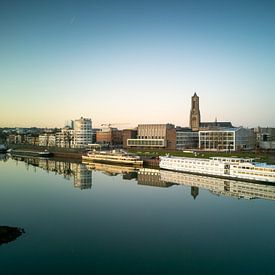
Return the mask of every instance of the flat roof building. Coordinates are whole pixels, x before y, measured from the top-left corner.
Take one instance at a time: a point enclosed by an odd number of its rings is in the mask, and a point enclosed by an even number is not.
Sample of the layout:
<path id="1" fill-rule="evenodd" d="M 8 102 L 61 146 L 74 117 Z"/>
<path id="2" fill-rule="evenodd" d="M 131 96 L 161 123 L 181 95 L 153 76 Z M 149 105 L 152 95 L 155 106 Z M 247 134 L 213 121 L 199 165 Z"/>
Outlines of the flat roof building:
<path id="1" fill-rule="evenodd" d="M 173 147 L 173 144 L 175 144 L 176 138 L 175 126 L 172 124 L 140 124 L 139 126 L 138 124 L 137 134 L 137 138 L 133 139 L 127 139 L 127 147 L 138 147 L 143 148 L 141 147 L 150 148 L 166 148 Z"/>
<path id="2" fill-rule="evenodd" d="M 237 128 L 227 128 L 216 130 L 209 130 L 199 131 L 199 147 L 201 150 L 212 151 L 233 151 L 245 149 L 247 150 L 255 148 L 255 136 L 254 132 L 250 129 L 246 129 L 241 127 Z"/>
<path id="3" fill-rule="evenodd" d="M 177 150 L 194 149 L 198 149 L 199 137 L 199 136 L 198 132 L 193 132 L 191 129 L 191 128 L 180 127 L 176 127 L 176 148 Z"/>

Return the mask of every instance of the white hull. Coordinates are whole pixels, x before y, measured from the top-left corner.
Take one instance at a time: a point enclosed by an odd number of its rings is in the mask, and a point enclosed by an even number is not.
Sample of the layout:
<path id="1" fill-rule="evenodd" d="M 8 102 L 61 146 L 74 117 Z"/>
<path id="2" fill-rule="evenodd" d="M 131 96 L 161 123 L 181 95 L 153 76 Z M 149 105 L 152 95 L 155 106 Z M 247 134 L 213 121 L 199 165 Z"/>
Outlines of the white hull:
<path id="1" fill-rule="evenodd" d="M 137 166 L 141 166 L 143 165 L 143 161 L 141 160 L 135 160 L 119 158 L 115 158 L 101 157 L 86 156 L 82 156 L 82 160 L 84 161 L 91 162 L 104 163 L 108 164 L 125 165 Z"/>
<path id="2" fill-rule="evenodd" d="M 160 168 L 168 170 L 198 174 L 219 177 L 223 177 L 227 178 L 257 181 L 275 183 L 275 166 L 271 166 L 262 164 L 255 164 L 251 162 L 246 162 L 240 159 L 221 158 L 205 159 L 194 158 L 174 157 L 160 157 Z"/>

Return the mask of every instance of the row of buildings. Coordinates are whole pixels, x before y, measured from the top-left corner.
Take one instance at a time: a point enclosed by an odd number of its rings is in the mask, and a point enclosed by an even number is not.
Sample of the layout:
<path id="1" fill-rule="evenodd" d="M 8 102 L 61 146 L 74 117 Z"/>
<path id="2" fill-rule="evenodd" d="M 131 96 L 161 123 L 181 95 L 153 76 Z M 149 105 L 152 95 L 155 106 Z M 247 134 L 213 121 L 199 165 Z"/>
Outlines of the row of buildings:
<path id="1" fill-rule="evenodd" d="M 201 122 L 199 102 L 199 98 L 195 92 L 191 99 L 190 122 L 189 127 L 179 127 L 169 123 L 165 124 L 140 124 L 137 128 L 120 130 L 110 126 L 100 129 L 93 129 L 91 119 L 82 117 L 73 121 L 70 125 L 58 130 L 45 132 L 35 136 L 27 136 L 24 141 L 21 135 L 10 135 L 7 139 L 8 143 L 29 143 L 44 146 L 54 146 L 66 148 L 84 148 L 100 146 L 144 149 L 148 149 L 179 150 L 198 149 L 208 151 L 225 151 L 248 150 L 257 148 L 266 149 L 275 149 L 275 128 L 259 128 L 251 129 L 240 127 L 234 127 L 231 122 Z"/>

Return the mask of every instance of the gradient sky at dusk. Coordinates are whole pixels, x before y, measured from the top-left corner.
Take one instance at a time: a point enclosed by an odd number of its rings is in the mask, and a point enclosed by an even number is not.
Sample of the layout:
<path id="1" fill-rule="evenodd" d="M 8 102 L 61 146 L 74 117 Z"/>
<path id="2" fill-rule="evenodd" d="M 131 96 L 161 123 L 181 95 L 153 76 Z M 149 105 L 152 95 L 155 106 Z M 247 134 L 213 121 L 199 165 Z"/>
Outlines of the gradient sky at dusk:
<path id="1" fill-rule="evenodd" d="M 165 123 L 169 122 L 182 126 L 189 126 L 190 98 L 195 91 L 199 95 L 202 121 L 212 121 L 216 118 L 221 121 L 231 121 L 236 126 L 242 125 L 246 127 L 263 126 L 275 127 L 275 1 L 140 1 L 72 1 L 68 0 L 54 1 L 0 1 L 0 91 L 1 97 L 0 118 L 0 127 L 11 127 L 15 126 L 62 127 L 66 120 L 75 119 L 81 116 L 92 118 L 94 126 L 98 126 L 102 123 L 125 123 L 124 128 L 134 126 L 140 123 Z"/>

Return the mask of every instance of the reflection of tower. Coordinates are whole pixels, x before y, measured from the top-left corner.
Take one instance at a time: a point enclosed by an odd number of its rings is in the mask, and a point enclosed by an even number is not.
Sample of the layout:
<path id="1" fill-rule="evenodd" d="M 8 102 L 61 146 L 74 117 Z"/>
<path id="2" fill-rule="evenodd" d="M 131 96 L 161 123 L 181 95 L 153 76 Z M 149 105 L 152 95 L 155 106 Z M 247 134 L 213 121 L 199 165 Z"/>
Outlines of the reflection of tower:
<path id="1" fill-rule="evenodd" d="M 199 188 L 194 186 L 191 186 L 191 195 L 193 196 L 194 200 L 195 200 L 199 193 Z"/>
<path id="2" fill-rule="evenodd" d="M 199 131 L 200 123 L 200 117 L 199 102 L 199 98 L 196 93 L 192 96 L 191 100 L 191 104 L 190 119 L 190 127 L 192 130 L 193 131 Z"/>
<path id="3" fill-rule="evenodd" d="M 90 189 L 92 185 L 92 171 L 89 171 L 84 164 L 75 164 L 73 165 L 74 179 L 74 187 L 82 189 Z"/>

